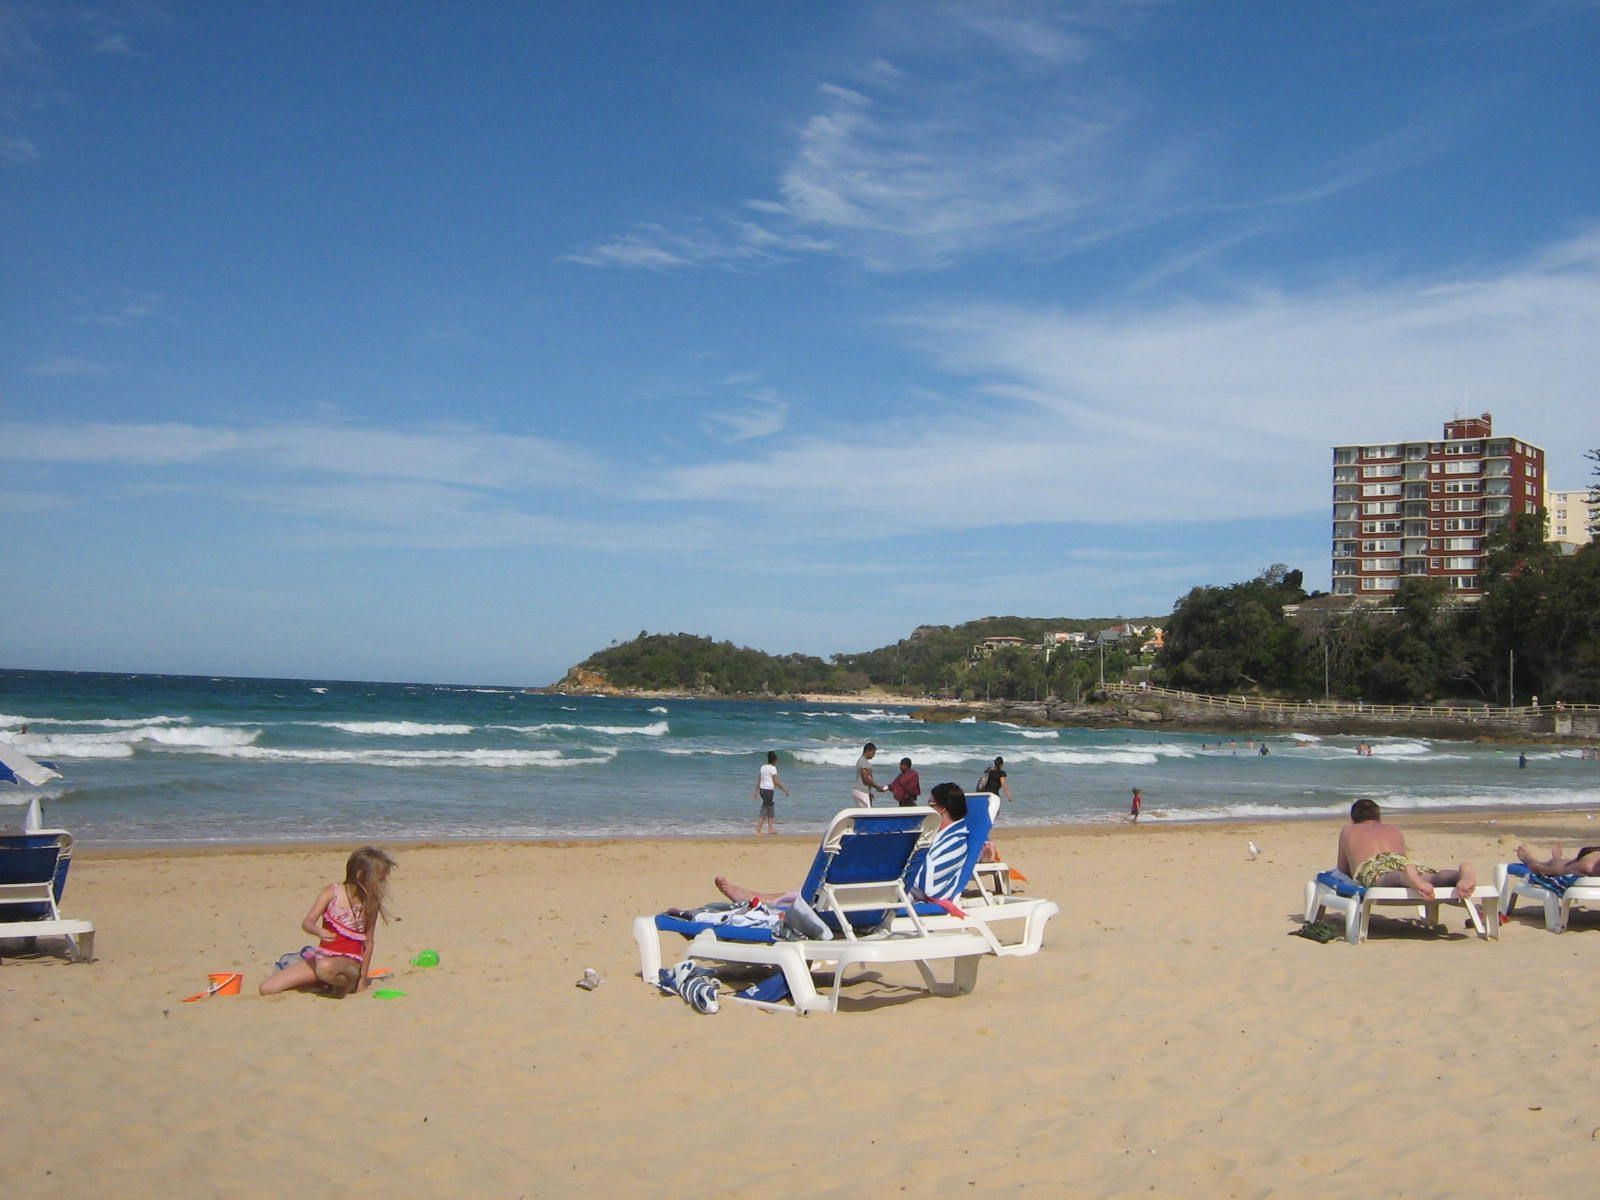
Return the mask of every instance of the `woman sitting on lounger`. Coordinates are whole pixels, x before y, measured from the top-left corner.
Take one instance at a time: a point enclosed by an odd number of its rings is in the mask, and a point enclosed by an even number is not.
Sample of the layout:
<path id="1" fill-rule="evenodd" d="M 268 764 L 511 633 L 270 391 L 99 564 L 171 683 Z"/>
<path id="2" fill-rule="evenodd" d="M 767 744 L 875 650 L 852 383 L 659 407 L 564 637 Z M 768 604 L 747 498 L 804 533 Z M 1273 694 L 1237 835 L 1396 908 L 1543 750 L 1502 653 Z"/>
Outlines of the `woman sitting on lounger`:
<path id="1" fill-rule="evenodd" d="M 929 805 L 941 816 L 941 825 L 915 878 L 911 882 L 912 891 L 933 899 L 954 900 L 959 890 L 961 869 L 967 855 L 966 825 L 967 801 L 964 791 L 956 784 L 947 782 L 935 786 L 931 791 Z M 716 876 L 714 882 L 720 892 L 737 903 L 758 901 L 773 907 L 783 907 L 794 903 L 797 892 L 753 889 L 731 882 L 724 876 Z"/>

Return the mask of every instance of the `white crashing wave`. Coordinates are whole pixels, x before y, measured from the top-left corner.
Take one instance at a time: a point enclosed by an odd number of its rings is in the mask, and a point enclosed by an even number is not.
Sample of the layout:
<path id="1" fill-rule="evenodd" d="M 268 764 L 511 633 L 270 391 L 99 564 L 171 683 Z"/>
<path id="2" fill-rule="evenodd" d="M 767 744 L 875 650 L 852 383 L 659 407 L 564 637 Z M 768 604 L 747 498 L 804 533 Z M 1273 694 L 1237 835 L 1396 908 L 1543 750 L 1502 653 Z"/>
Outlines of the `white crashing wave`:
<path id="1" fill-rule="evenodd" d="M 1036 740 L 1053 739 L 1059 740 L 1059 730 L 1028 730 L 1020 729 L 1016 731 L 1023 737 Z"/>
<path id="2" fill-rule="evenodd" d="M 1114 764 L 1147 766 L 1157 764 L 1159 756 L 1151 750 L 1122 750 L 1090 749 L 1086 750 L 1028 750 L 1015 755 L 1011 762 L 1032 762 L 1057 765 L 1085 765 Z"/>
<path id="3" fill-rule="evenodd" d="M 1410 757 L 1430 754 L 1433 748 L 1424 742 L 1405 740 L 1383 741 L 1383 740 L 1369 742 L 1373 757 Z"/>
<path id="4" fill-rule="evenodd" d="M 399 736 L 403 737 L 445 735 L 465 735 L 473 732 L 473 726 L 462 724 L 444 724 L 403 721 L 324 721 L 304 723 L 321 727 L 337 729 L 355 735 Z"/>
<path id="5" fill-rule="evenodd" d="M 230 727 L 147 726 L 101 733 L 64 733 L 24 739 L 23 749 L 29 754 L 70 758 L 119 758 L 132 756 L 137 746 L 145 744 L 173 749 L 220 750 L 252 745 L 260 735 L 261 730 Z"/>
<path id="6" fill-rule="evenodd" d="M 192 723 L 192 718 L 185 716 L 155 715 L 157 716 L 114 719 L 110 718 L 82 719 L 45 717 L 41 718 L 12 717 L 0 715 L 0 726 L 26 724 L 30 726 L 74 727 L 114 729 L 132 729 L 150 726 L 187 725 Z"/>
<path id="7" fill-rule="evenodd" d="M 874 768 L 886 768 L 891 776 L 896 771 L 900 757 L 911 757 L 916 768 L 953 765 L 984 760 L 986 756 L 979 752 L 956 747 L 920 746 L 906 746 L 882 750 L 873 760 Z M 853 744 L 848 746 L 832 746 L 797 749 L 792 752 L 797 761 L 814 765 L 853 767 L 861 754 L 861 748 Z M 879 776 L 881 783 L 888 780 Z"/>
<path id="8" fill-rule="evenodd" d="M 496 725 L 489 728 L 535 735 L 556 732 L 571 732 L 592 733 L 610 736 L 626 736 L 631 735 L 657 737 L 667 736 L 669 729 L 669 722 L 661 721 L 643 726 L 614 726 L 551 722 L 531 725 Z"/>
<path id="9" fill-rule="evenodd" d="M 223 757 L 269 762 L 335 764 L 405 768 L 430 767 L 460 767 L 502 769 L 533 768 L 562 768 L 589 765 L 604 765 L 617 755 L 615 750 L 601 749 L 576 757 L 567 757 L 557 750 L 404 750 L 382 749 L 352 750 L 322 750 L 241 746 L 218 749 L 215 753 Z"/>
<path id="10" fill-rule="evenodd" d="M 665 707 L 661 706 L 653 706 L 648 709 L 649 713 L 660 714 L 667 714 L 669 710 Z"/>

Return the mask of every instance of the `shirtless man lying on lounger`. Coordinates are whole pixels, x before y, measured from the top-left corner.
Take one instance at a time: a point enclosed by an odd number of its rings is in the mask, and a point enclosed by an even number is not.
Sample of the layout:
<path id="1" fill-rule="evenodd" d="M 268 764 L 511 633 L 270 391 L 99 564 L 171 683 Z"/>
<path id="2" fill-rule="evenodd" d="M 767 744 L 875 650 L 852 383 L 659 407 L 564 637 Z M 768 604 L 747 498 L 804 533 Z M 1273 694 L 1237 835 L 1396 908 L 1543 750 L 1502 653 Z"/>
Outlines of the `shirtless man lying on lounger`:
<path id="1" fill-rule="evenodd" d="M 1600 846 L 1583 846 L 1571 857 L 1564 856 L 1559 845 L 1552 846 L 1550 857 L 1545 860 L 1536 859 L 1525 846 L 1519 846 L 1516 852 L 1519 860 L 1531 870 L 1546 876 L 1555 876 L 1567 874 L 1590 876 L 1600 876 Z"/>
<path id="2" fill-rule="evenodd" d="M 1341 831 L 1338 846 L 1338 868 L 1364 887 L 1410 887 L 1429 899 L 1434 898 L 1434 887 L 1455 886 L 1459 897 L 1471 897 L 1476 887 L 1475 873 L 1471 864 L 1463 863 L 1456 869 L 1436 870 L 1413 863 L 1407 854 L 1404 835 L 1397 827 L 1383 823 L 1379 805 L 1369 798 L 1360 798 L 1351 807 L 1351 823 Z"/>

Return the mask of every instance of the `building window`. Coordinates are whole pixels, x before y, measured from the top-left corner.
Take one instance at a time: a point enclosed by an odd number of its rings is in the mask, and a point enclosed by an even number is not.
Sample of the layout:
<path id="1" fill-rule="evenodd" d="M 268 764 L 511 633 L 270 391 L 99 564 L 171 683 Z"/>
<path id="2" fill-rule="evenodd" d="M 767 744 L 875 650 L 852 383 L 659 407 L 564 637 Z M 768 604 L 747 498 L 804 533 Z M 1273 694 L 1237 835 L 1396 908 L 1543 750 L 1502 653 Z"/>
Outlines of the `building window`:
<path id="1" fill-rule="evenodd" d="M 1478 559 L 1474 556 L 1463 556 L 1459 557 L 1447 557 L 1444 561 L 1446 570 L 1452 571 L 1469 570 L 1475 569 L 1478 565 Z"/>
<path id="2" fill-rule="evenodd" d="M 1463 475 L 1470 474 L 1475 475 L 1481 473 L 1481 461 L 1476 459 L 1464 459 L 1443 464 L 1444 473 L 1451 475 Z"/>
<path id="3" fill-rule="evenodd" d="M 1481 539 L 1475 538 L 1465 538 L 1460 537 L 1445 539 L 1444 549 L 1448 551 L 1477 551 L 1481 549 Z"/>
<path id="4" fill-rule="evenodd" d="M 1397 590 L 1400 580 L 1396 578 L 1365 578 L 1360 581 L 1362 590 L 1369 591 L 1392 591 Z"/>

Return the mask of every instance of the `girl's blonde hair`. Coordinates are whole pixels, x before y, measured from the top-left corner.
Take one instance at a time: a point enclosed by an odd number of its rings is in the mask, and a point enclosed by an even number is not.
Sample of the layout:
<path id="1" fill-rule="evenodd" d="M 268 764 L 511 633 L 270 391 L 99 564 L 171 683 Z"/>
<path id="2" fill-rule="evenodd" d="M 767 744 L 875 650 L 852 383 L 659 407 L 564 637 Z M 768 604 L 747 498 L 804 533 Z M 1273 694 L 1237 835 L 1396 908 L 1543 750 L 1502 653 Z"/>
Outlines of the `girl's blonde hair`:
<path id="1" fill-rule="evenodd" d="M 363 930 L 370 934 L 380 918 L 387 920 L 386 898 L 388 874 L 397 864 L 389 854 L 378 848 L 367 846 L 354 851 L 348 858 L 344 883 L 351 900 L 361 913 Z"/>

